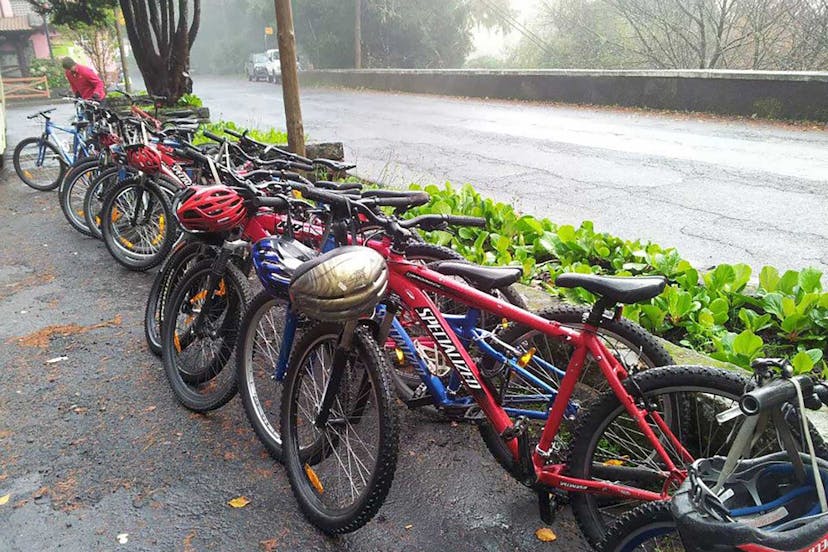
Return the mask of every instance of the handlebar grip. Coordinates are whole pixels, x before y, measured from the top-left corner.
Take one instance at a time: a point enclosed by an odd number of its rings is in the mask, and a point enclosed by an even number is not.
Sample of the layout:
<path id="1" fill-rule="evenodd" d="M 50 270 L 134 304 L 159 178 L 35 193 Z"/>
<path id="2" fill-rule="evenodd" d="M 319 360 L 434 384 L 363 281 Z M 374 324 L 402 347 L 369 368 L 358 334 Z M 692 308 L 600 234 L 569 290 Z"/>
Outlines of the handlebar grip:
<path id="1" fill-rule="evenodd" d="M 240 139 L 244 137 L 244 134 L 232 129 L 228 128 L 224 128 L 223 131 L 225 133 Z"/>
<path id="2" fill-rule="evenodd" d="M 448 215 L 446 219 L 447 224 L 456 226 L 475 227 L 485 228 L 487 225 L 487 221 L 485 218 L 465 216 Z"/>
<path id="3" fill-rule="evenodd" d="M 310 200 L 340 206 L 348 205 L 348 198 L 340 194 L 304 185 L 297 185 L 293 188 L 300 191 L 303 197 Z"/>
<path id="4" fill-rule="evenodd" d="M 777 379 L 765 386 L 753 390 L 743 395 L 739 402 L 740 408 L 745 415 L 752 416 L 760 412 L 793 400 L 797 395 L 795 385 L 788 379 Z M 791 379 L 796 379 L 800 385 L 804 396 L 812 394 L 814 389 L 814 381 L 810 375 L 801 375 Z"/>
<path id="5" fill-rule="evenodd" d="M 215 142 L 222 142 L 226 140 L 225 138 L 220 137 L 217 135 L 207 130 L 203 130 L 203 135 L 207 138 Z"/>
<path id="6" fill-rule="evenodd" d="M 257 198 L 257 202 L 258 206 L 264 207 L 268 207 L 272 208 L 277 211 L 283 212 L 288 210 L 289 206 L 289 202 L 286 198 L 279 196 L 273 196 L 271 197 L 261 197 Z"/>

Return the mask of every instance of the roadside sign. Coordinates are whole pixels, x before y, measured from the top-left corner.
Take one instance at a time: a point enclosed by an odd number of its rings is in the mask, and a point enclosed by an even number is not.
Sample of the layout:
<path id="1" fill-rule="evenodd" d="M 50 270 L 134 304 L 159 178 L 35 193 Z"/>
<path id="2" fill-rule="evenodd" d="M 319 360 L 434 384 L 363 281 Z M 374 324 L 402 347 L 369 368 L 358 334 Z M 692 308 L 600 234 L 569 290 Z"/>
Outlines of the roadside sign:
<path id="1" fill-rule="evenodd" d="M 268 26 L 269 27 L 265 27 L 265 34 L 268 35 L 272 35 L 274 34 L 274 30 L 273 28 Z"/>

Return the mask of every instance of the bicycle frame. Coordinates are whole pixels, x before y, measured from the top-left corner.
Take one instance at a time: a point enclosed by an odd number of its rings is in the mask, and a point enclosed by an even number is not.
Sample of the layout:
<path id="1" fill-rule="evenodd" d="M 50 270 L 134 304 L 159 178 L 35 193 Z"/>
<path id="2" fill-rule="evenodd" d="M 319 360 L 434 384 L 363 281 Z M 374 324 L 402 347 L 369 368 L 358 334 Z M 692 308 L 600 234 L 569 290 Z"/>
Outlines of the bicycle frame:
<path id="1" fill-rule="evenodd" d="M 63 161 L 70 166 L 74 164 L 75 160 L 79 158 L 80 153 L 82 157 L 89 155 L 89 149 L 85 141 L 81 136 L 81 132 L 74 128 L 70 127 L 66 127 L 53 123 L 50 119 L 46 119 L 44 131 L 42 135 L 42 139 L 44 143 L 49 141 L 57 147 Z M 72 148 L 72 152 L 67 152 L 62 143 L 56 137 L 55 130 L 73 135 Z M 43 144 L 39 149 L 37 164 L 41 166 L 45 158 L 46 149 Z"/>
<path id="2" fill-rule="evenodd" d="M 692 457 L 673 434 L 659 413 L 641 409 L 621 383 L 627 376 L 626 370 L 605 346 L 596 333 L 597 328 L 587 325 L 581 330 L 574 330 L 521 309 L 419 264 L 408 261 L 384 246 L 371 242 L 370 246 L 386 254 L 389 271 L 389 289 L 399 296 L 404 306 L 427 330 L 455 373 L 459 374 L 474 401 L 500 435 L 513 425 L 509 412 L 500 406 L 486 385 L 482 384 L 479 370 L 460 339 L 464 332 L 473 337 L 474 313 L 459 317 L 445 317 L 422 288 L 468 306 L 474 311 L 485 311 L 570 343 L 575 348 L 556 393 L 538 444 L 531 457 L 537 482 L 546 486 L 598 494 L 621 496 L 633 499 L 650 501 L 667 498 L 671 483 L 682 481 L 687 473 L 676 467 L 646 419 L 650 417 L 684 459 L 690 461 Z M 547 464 L 552 443 L 570 406 L 570 400 L 588 355 L 592 356 L 615 394 L 663 462 L 666 469 L 664 486 L 661 494 L 632 487 L 599 481 L 574 478 L 565 475 L 566 466 L 562 464 Z M 443 383 L 429 374 L 423 382 L 438 392 Z M 506 443 L 515 459 L 519 460 L 518 439 L 514 438 Z M 462 329 L 459 336 L 454 328 Z"/>

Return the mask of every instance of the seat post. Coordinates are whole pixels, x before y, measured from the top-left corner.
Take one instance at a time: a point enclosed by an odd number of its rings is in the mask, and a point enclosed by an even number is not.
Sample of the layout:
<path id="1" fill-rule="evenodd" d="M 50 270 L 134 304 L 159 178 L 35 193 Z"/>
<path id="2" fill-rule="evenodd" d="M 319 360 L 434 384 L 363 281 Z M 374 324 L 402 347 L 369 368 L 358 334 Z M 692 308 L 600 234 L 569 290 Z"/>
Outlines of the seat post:
<path id="1" fill-rule="evenodd" d="M 600 327 L 604 312 L 614 307 L 615 306 L 615 302 L 605 297 L 599 297 L 589 314 L 585 322 L 587 324 L 596 327 Z"/>

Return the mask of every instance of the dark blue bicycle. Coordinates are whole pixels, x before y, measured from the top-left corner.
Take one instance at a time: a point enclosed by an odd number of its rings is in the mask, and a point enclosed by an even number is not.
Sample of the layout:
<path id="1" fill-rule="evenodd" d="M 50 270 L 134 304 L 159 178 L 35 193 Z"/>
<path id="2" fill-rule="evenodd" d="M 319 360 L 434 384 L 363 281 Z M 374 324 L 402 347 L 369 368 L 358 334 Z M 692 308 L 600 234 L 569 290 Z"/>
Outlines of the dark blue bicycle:
<path id="1" fill-rule="evenodd" d="M 68 126 L 58 125 L 52 122 L 49 114 L 55 110 L 55 108 L 40 111 L 27 117 L 32 120 L 41 116 L 44 120 L 44 128 L 41 135 L 24 139 L 17 146 L 13 154 L 13 162 L 16 173 L 25 184 L 39 191 L 51 191 L 58 187 L 68 169 L 79 159 L 92 154 L 92 148 L 86 141 L 87 129 L 90 123 L 82 118 L 82 109 L 78 107 L 78 117 Z M 61 140 L 58 133 L 63 133 L 70 139 L 65 142 Z"/>

